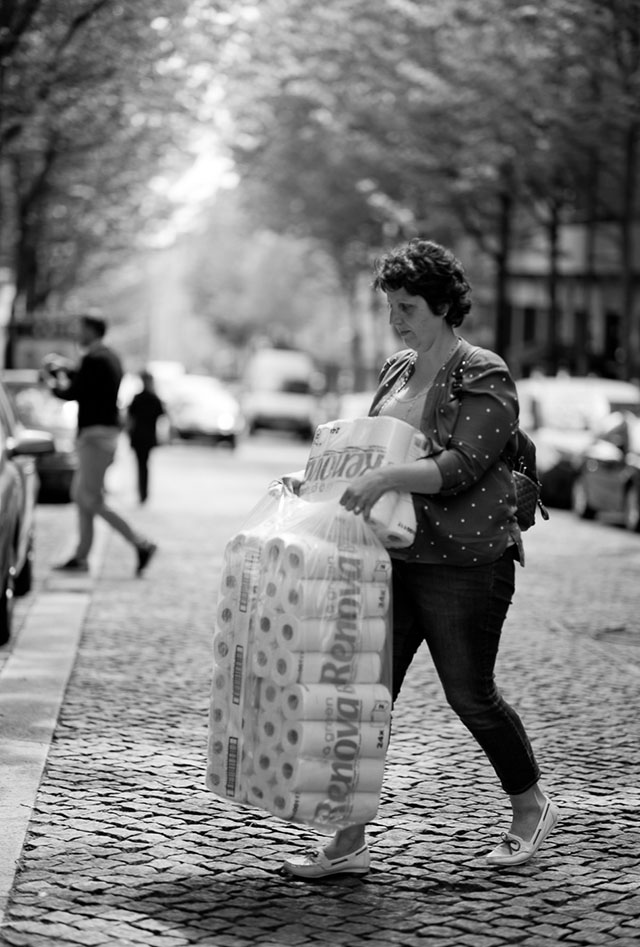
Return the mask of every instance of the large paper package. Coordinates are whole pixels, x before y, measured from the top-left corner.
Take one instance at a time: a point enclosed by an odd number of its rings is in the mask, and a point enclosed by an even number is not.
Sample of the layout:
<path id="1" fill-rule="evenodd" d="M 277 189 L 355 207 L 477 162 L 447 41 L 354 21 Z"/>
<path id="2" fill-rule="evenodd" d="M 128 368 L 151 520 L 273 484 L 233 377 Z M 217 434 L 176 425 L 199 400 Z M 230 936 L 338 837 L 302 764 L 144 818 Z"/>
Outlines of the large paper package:
<path id="1" fill-rule="evenodd" d="M 357 418 L 350 420 L 337 419 L 318 426 L 309 454 L 299 495 L 310 501 L 339 497 L 350 481 L 365 473 L 386 465 L 412 462 L 426 455 L 427 442 L 425 436 L 410 424 L 392 417 L 381 416 Z M 380 498 L 371 511 L 369 521 L 372 529 L 387 548 L 398 548 L 410 545 L 414 541 L 417 525 L 412 499 L 409 493 L 389 491 Z"/>
<path id="2" fill-rule="evenodd" d="M 216 794 L 240 804 L 261 808 L 283 819 L 328 830 L 374 819 L 379 803 L 391 719 L 391 583 L 389 554 L 367 524 L 332 500 L 311 504 L 283 490 L 255 509 L 244 529 L 229 541 L 224 556 L 214 641 L 214 662 L 209 735 L 207 785 Z"/>

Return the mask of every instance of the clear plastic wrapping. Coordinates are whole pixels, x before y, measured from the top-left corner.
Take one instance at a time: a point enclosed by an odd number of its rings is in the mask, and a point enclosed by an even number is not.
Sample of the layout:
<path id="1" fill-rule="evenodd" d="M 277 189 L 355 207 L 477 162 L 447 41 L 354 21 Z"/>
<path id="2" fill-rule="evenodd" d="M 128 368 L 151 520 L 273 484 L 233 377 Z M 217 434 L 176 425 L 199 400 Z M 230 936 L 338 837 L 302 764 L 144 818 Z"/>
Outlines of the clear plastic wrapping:
<path id="1" fill-rule="evenodd" d="M 404 421 L 388 416 L 349 419 L 338 419 L 318 426 L 310 451 L 299 495 L 310 501 L 339 497 L 351 479 L 382 466 L 412 462 L 426 455 L 428 441 L 420 431 Z M 383 495 L 373 507 L 369 517 L 369 524 L 382 543 L 388 548 L 406 547 L 414 541 L 417 525 L 411 494 L 389 491 Z"/>
<path id="2" fill-rule="evenodd" d="M 362 518 L 345 511 L 335 499 L 311 504 L 282 489 L 257 506 L 240 532 L 230 540 L 225 550 L 214 640 L 214 667 L 210 717 L 207 785 L 214 793 L 241 804 L 258 807 L 284 819 L 327 829 L 373 820 L 378 808 L 391 720 L 391 570 L 388 552 Z"/>

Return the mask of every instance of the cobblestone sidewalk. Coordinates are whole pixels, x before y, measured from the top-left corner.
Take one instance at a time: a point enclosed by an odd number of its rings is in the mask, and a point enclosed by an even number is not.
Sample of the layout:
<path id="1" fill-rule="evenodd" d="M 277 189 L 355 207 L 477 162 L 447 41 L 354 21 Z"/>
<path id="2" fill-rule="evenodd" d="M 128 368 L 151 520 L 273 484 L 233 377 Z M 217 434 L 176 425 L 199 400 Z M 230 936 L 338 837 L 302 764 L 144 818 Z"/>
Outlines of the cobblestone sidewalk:
<path id="1" fill-rule="evenodd" d="M 531 535 L 501 654 L 498 679 L 525 720 L 544 771 L 544 784 L 561 808 L 562 820 L 535 860 L 515 870 L 488 869 L 483 858 L 507 824 L 507 806 L 487 761 L 446 706 L 426 654 L 420 652 L 397 705 L 382 806 L 371 832 L 373 867 L 368 876 L 310 885 L 286 879 L 278 872 L 284 854 L 317 841 L 316 834 L 278 821 L 258 811 L 238 811 L 210 794 L 203 785 L 210 660 L 210 634 L 222 542 L 229 523 L 221 507 L 214 532 L 208 518 L 180 510 L 164 518 L 156 530 L 162 551 L 145 581 L 134 581 L 116 539 L 110 541 L 100 582 L 94 586 L 81 645 L 30 824 L 0 944 L 39 947 L 90 945 L 170 947 L 199 944 L 215 947 L 277 947 L 314 944 L 429 945 L 433 947 L 551 947 L 558 944 L 628 947 L 640 941 L 640 807 L 638 721 L 640 714 L 637 592 L 640 538 L 558 514 Z"/>

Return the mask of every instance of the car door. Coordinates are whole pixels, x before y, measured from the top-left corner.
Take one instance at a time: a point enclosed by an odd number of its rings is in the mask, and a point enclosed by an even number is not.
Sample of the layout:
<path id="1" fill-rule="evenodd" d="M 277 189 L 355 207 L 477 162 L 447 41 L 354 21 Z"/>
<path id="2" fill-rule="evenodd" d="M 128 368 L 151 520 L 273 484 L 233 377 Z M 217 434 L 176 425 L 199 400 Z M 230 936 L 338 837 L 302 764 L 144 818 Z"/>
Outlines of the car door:
<path id="1" fill-rule="evenodd" d="M 10 567 L 14 564 L 14 551 L 19 509 L 22 501 L 22 487 L 18 472 L 10 457 L 10 442 L 11 434 L 4 416 L 0 411 L 0 595 L 4 595 Z"/>
<path id="2" fill-rule="evenodd" d="M 34 456 L 29 455 L 11 456 L 11 449 L 19 425 L 9 398 L 4 388 L 0 385 L 0 421 L 4 434 L 4 448 L 3 452 L 9 474 L 13 476 L 15 483 L 15 495 L 16 515 L 18 530 L 16 548 L 16 571 L 19 573 L 25 561 L 35 526 L 35 509 L 38 486 L 37 468 Z"/>
<path id="3" fill-rule="evenodd" d="M 626 459 L 626 454 L 628 447 L 628 428 L 627 421 L 621 412 L 616 412 L 608 417 L 597 428 L 596 439 L 585 454 L 585 475 L 588 481 L 588 489 L 590 502 L 594 509 L 601 512 L 619 512 L 622 508 L 625 488 L 628 477 Z"/>

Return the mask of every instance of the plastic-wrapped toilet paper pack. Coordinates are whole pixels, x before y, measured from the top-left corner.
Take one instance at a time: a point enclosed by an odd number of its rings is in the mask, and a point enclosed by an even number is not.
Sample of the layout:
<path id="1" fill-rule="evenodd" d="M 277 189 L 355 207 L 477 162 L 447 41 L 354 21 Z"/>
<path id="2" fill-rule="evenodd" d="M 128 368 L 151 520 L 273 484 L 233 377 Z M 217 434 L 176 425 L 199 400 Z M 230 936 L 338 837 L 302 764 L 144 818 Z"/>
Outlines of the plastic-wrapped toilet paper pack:
<path id="1" fill-rule="evenodd" d="M 286 754 L 280 754 L 275 762 L 276 774 L 276 785 L 286 787 L 287 791 L 308 792 L 327 792 L 331 783 L 348 785 L 350 794 L 360 792 L 375 792 L 382 782 L 384 766 L 384 758 L 360 758 L 350 755 L 343 760 L 332 760 L 308 758 Z"/>
<path id="2" fill-rule="evenodd" d="M 368 684 L 338 685 L 320 683 L 318 684 L 294 684 L 284 688 L 280 696 L 279 706 L 285 719 L 292 721 L 307 720 L 334 720 L 348 722 L 386 723 L 391 714 L 391 700 L 388 687 L 384 683 Z"/>
<path id="3" fill-rule="evenodd" d="M 273 614 L 272 619 L 276 645 L 284 650 L 299 651 L 303 650 L 332 652 L 335 648 L 338 654 L 367 651 L 380 652 L 384 649 L 387 635 L 387 624 L 386 617 L 374 618 L 361 618 L 346 631 L 342 623 L 332 618 L 325 619 L 303 618 L 287 612 Z"/>
<path id="4" fill-rule="evenodd" d="M 214 670 L 211 701 L 207 785 L 214 793 L 241 805 L 256 806 L 286 820 L 330 829 L 374 818 L 378 806 L 390 725 L 390 564 L 387 551 L 368 524 L 344 510 L 335 500 L 310 503 L 282 492 L 262 507 L 258 524 L 251 518 L 225 550 L 213 642 Z"/>
<path id="5" fill-rule="evenodd" d="M 389 737 L 389 724 L 362 723 L 356 728 L 345 728 L 334 720 L 310 721 L 312 720 L 298 721 L 285 720 L 278 715 L 271 715 L 270 719 L 275 729 L 276 738 L 281 741 L 284 752 L 313 759 L 335 759 L 351 753 L 356 749 L 359 757 L 384 759 L 388 747 Z"/>
<path id="6" fill-rule="evenodd" d="M 389 608 L 389 589 L 387 583 L 361 582 L 356 593 L 350 583 L 335 579 L 328 582 L 317 579 L 301 579 L 289 582 L 284 578 L 280 587 L 279 599 L 282 605 L 282 610 L 303 618 L 314 617 L 321 613 L 325 619 L 337 619 L 345 613 L 356 614 L 360 618 L 385 617 Z"/>
<path id="7" fill-rule="evenodd" d="M 277 648 L 271 655 L 269 673 L 261 676 L 268 676 L 277 684 L 283 687 L 299 682 L 306 683 L 334 682 L 338 684 L 361 683 L 376 683 L 380 681 L 382 670 L 382 661 L 380 655 L 374 652 L 366 652 L 354 653 L 346 659 L 340 660 L 327 653 L 306 651 L 294 652 Z"/>
<path id="8" fill-rule="evenodd" d="M 309 500 L 323 499 L 340 496 L 350 481 L 382 466 L 412 462 L 427 455 L 427 439 L 419 430 L 401 420 L 386 416 L 350 419 L 338 419 L 318 426 L 309 454 L 299 495 Z M 369 518 L 370 526 L 387 548 L 399 548 L 413 543 L 417 527 L 414 508 L 410 495 L 388 490 L 372 508 Z"/>
<path id="9" fill-rule="evenodd" d="M 329 580 L 341 574 L 340 557 L 334 542 L 316 540 L 312 537 L 297 535 L 284 535 L 267 540 L 263 548 L 263 565 L 265 572 L 275 581 L 277 576 L 285 576 L 291 581 L 302 578 Z M 388 583 L 392 566 L 386 551 L 381 555 L 378 547 L 364 546 L 359 548 L 360 562 L 360 577 L 362 581 Z"/>
<path id="10" fill-rule="evenodd" d="M 327 793 L 320 793 L 289 791 L 283 791 L 278 787 L 268 787 L 262 805 L 274 814 L 285 820 L 313 826 L 321 830 L 325 829 L 332 830 L 337 826 L 369 823 L 375 819 L 379 803 L 379 791 L 369 793 L 359 792 L 334 798 Z"/>

